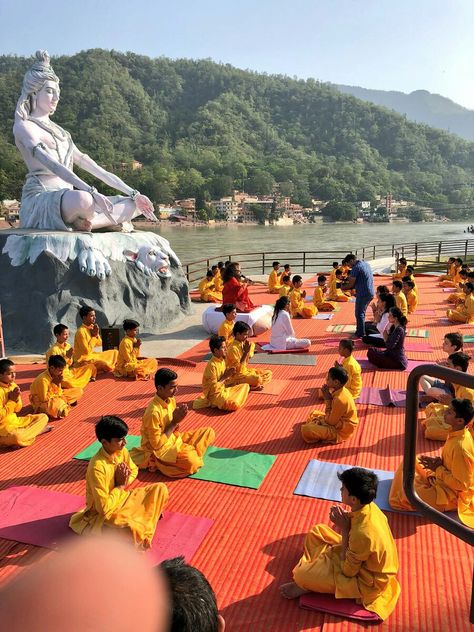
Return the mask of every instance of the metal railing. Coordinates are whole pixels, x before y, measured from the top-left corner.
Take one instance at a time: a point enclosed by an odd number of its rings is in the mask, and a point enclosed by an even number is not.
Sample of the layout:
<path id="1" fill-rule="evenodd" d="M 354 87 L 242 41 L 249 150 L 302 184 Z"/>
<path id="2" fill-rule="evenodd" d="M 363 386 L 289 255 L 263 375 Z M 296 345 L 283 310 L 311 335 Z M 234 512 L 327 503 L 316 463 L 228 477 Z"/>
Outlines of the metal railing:
<path id="1" fill-rule="evenodd" d="M 254 274 L 268 274 L 272 267 L 272 261 L 278 260 L 284 263 L 289 263 L 299 273 L 315 273 L 322 270 L 327 270 L 331 265 L 332 261 L 340 261 L 348 252 L 352 252 L 361 259 L 372 260 L 389 257 L 393 257 L 394 265 L 401 255 L 406 258 L 416 266 L 421 266 L 426 269 L 434 268 L 439 269 L 441 264 L 450 256 L 454 256 L 474 260 L 474 239 L 455 240 L 405 243 L 382 244 L 359 247 L 355 249 L 306 251 L 287 251 L 283 250 L 264 252 L 238 253 L 218 255 L 183 264 L 188 281 L 192 284 L 204 277 L 207 270 L 219 261 L 237 261 L 241 263 L 243 270 L 247 276 Z"/>
<path id="2" fill-rule="evenodd" d="M 439 526 L 472 546 L 474 545 L 474 530 L 458 522 L 447 515 L 440 512 L 426 503 L 419 497 L 414 488 L 419 405 L 418 396 L 419 382 L 422 375 L 428 375 L 435 378 L 458 384 L 474 389 L 474 376 L 433 364 L 423 364 L 412 370 L 408 378 L 407 387 L 405 426 L 405 435 L 403 465 L 403 487 L 406 495 L 411 504 L 425 516 Z M 470 622 L 474 624 L 474 576 L 471 593 Z"/>

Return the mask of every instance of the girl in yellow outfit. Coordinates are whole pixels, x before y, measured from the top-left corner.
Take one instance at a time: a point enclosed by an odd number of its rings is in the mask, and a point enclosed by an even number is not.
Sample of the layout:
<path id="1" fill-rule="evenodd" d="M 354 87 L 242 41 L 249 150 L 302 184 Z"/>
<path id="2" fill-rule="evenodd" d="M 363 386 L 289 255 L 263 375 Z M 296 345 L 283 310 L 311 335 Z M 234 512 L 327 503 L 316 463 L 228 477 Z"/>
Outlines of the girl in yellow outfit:
<path id="1" fill-rule="evenodd" d="M 46 352 L 46 363 L 52 355 L 59 355 L 63 357 L 66 362 L 66 366 L 63 373 L 63 381 L 61 385 L 64 389 L 73 388 L 78 388 L 83 389 L 88 385 L 90 381 L 94 381 L 96 377 L 97 371 L 93 364 L 89 364 L 74 368 L 72 368 L 73 360 L 73 349 L 67 341 L 69 337 L 69 329 L 64 324 L 59 324 L 54 327 L 53 332 L 56 338 L 56 343 Z"/>
<path id="2" fill-rule="evenodd" d="M 93 364 L 98 372 L 110 372 L 114 370 L 117 361 L 118 353 L 117 349 L 99 352 L 94 351 L 95 348 L 102 345 L 102 340 L 99 334 L 99 328 L 96 322 L 96 315 L 95 310 L 87 306 L 84 306 L 78 311 L 83 323 L 75 333 L 73 357 L 74 366 L 81 366 L 85 364 Z"/>
<path id="3" fill-rule="evenodd" d="M 455 309 L 451 309 L 447 310 L 447 318 L 452 322 L 457 323 L 474 324 L 474 284 L 470 282 L 464 284 L 463 290 L 465 297 L 464 304 L 460 305 Z"/>
<path id="4" fill-rule="evenodd" d="M 329 301 L 343 302 L 347 302 L 350 300 L 350 296 L 346 294 L 337 286 L 341 284 L 343 280 L 342 277 L 342 270 L 338 269 L 335 272 L 335 276 L 330 280 L 328 296 L 327 297 Z"/>
<path id="5" fill-rule="evenodd" d="M 233 330 L 237 313 L 235 304 L 227 303 L 222 306 L 222 311 L 224 315 L 224 320 L 219 327 L 218 331 L 218 335 L 224 337 L 228 346 L 233 340 Z"/>
<path id="6" fill-rule="evenodd" d="M 208 407 L 216 407 L 221 410 L 234 411 L 242 407 L 245 403 L 247 399 L 250 387 L 248 384 L 240 384 L 230 387 L 226 387 L 225 381 L 235 375 L 236 371 L 234 367 L 226 368 L 225 360 L 227 353 L 227 346 L 224 337 L 214 335 L 210 337 L 209 343 L 212 356 L 208 362 L 203 375 L 203 394 L 196 399 L 193 403 L 193 409 L 197 410 Z"/>
<path id="7" fill-rule="evenodd" d="M 141 448 L 135 448 L 130 452 L 130 456 L 138 467 L 153 472 L 157 470 L 168 477 L 181 478 L 195 473 L 203 464 L 202 458 L 208 447 L 215 440 L 215 433 L 212 427 L 205 427 L 183 433 L 179 431 L 179 425 L 189 411 L 186 404 L 177 406 L 175 396 L 178 386 L 178 375 L 173 371 L 167 368 L 160 368 L 155 375 L 156 394 L 146 409 L 142 420 L 141 431 Z"/>
<path id="8" fill-rule="evenodd" d="M 319 275 L 317 280 L 319 285 L 315 287 L 313 298 L 313 303 L 317 310 L 321 312 L 327 312 L 334 311 L 336 307 L 336 303 L 326 300 L 324 296 L 328 290 L 327 285 L 326 275 Z"/>
<path id="9" fill-rule="evenodd" d="M 119 377 L 130 377 L 139 380 L 147 380 L 156 372 L 158 365 L 157 360 L 153 358 L 139 358 L 140 352 L 141 340 L 137 338 L 139 323 L 133 320 L 124 320 L 123 325 L 125 336 L 120 343 L 118 357 L 114 372 L 114 376 Z"/>
<path id="10" fill-rule="evenodd" d="M 50 430 L 52 426 L 48 426 L 48 417 L 46 414 L 28 415 L 21 417 L 17 415 L 23 407 L 19 388 L 14 381 L 15 377 L 14 363 L 8 359 L 0 359 L 0 446 L 14 446 L 25 447 L 31 445 L 35 440 L 37 436 Z"/>
<path id="11" fill-rule="evenodd" d="M 66 361 L 61 355 L 51 355 L 48 360 L 48 369 L 37 376 L 30 387 L 30 402 L 35 413 L 44 413 L 52 418 L 63 418 L 67 416 L 70 410 L 70 407 L 76 404 L 83 394 L 83 390 L 77 387 L 65 389 L 62 388 L 63 377 L 66 366 Z"/>
<path id="12" fill-rule="evenodd" d="M 312 304 L 305 303 L 306 291 L 300 289 L 303 284 L 302 277 L 299 275 L 295 275 L 292 279 L 293 288 L 289 294 L 290 302 L 290 310 L 292 318 L 299 317 L 310 319 L 318 313 L 317 308 Z"/>
<path id="13" fill-rule="evenodd" d="M 208 270 L 205 277 L 200 281 L 198 288 L 200 293 L 200 297 L 202 302 L 218 303 L 222 303 L 222 291 L 218 292 L 215 287 L 214 278 L 212 271 Z"/>
<path id="14" fill-rule="evenodd" d="M 451 428 L 442 450 L 441 457 L 420 456 L 416 463 L 414 486 L 416 492 L 422 500 L 434 508 L 441 512 L 456 510 L 461 521 L 469 527 L 474 529 L 474 440 L 467 427 L 474 417 L 474 405 L 467 399 L 453 399 L 445 414 L 445 422 Z M 403 490 L 403 462 L 395 474 L 390 491 L 389 500 L 390 504 L 394 509 L 414 511 Z"/>
<path id="15" fill-rule="evenodd" d="M 461 280 L 460 273 L 462 266 L 463 262 L 461 258 L 457 258 L 454 262 L 451 273 L 451 277 L 441 281 L 439 284 L 440 287 L 456 287 Z"/>
<path id="16" fill-rule="evenodd" d="M 226 358 L 226 367 L 234 367 L 236 371 L 234 375 L 227 382 L 229 386 L 240 384 L 249 384 L 252 390 L 261 390 L 263 385 L 271 381 L 272 373 L 270 370 L 262 369 L 249 369 L 247 363 L 254 354 L 255 345 L 247 340 L 250 332 L 250 328 L 248 324 L 242 321 L 237 321 L 234 326 L 233 333 L 234 338 L 233 342 L 229 345 Z"/>
<path id="17" fill-rule="evenodd" d="M 268 278 L 268 292 L 274 294 L 278 294 L 282 286 L 281 279 L 281 273 L 279 273 L 280 263 L 281 262 L 275 261 L 272 264 L 273 269 Z"/>
<path id="18" fill-rule="evenodd" d="M 126 489 L 137 477 L 138 469 L 131 459 L 126 446 L 126 437 L 129 427 L 120 418 L 113 416 L 103 416 L 96 426 L 96 437 L 103 445 L 89 463 L 86 476 L 86 508 L 71 517 L 69 527 L 78 534 L 96 534 L 101 532 L 104 526 L 116 529 L 125 529 L 129 531 L 136 545 L 146 549 L 151 547 L 158 521 L 168 500 L 168 489 L 163 483 L 149 484 L 132 490 Z"/>
<path id="19" fill-rule="evenodd" d="M 348 373 L 348 380 L 344 387 L 351 393 L 354 400 L 358 398 L 362 389 L 362 373 L 360 365 L 353 355 L 354 343 L 351 339 L 342 339 L 339 343 L 338 350 L 339 354 L 343 359 L 342 365 L 336 362 L 334 366 L 340 366 Z"/>
<path id="20" fill-rule="evenodd" d="M 303 555 L 293 571 L 293 581 L 280 587 L 281 594 L 289 600 L 310 592 L 333 594 L 336 599 L 345 598 L 354 599 L 366 609 L 377 614 L 384 621 L 395 608 L 400 592 L 400 586 L 396 578 L 399 566 L 397 550 L 386 516 L 375 504 L 378 482 L 377 476 L 372 472 L 357 467 L 345 470 L 337 476 L 341 481 L 341 501 L 351 509 L 347 512 L 337 505 L 331 508 L 329 517 L 343 535 L 323 524 L 316 525 L 306 536 Z"/>
<path id="21" fill-rule="evenodd" d="M 326 384 L 320 389 L 326 404 L 326 409 L 324 413 L 316 410 L 311 413 L 306 421 L 301 427 L 301 433 L 304 440 L 308 443 L 314 443 L 323 441 L 329 443 L 340 443 L 349 438 L 354 432 L 358 424 L 357 412 L 352 395 L 345 386 L 349 379 L 346 370 L 338 366 L 329 369 Z"/>

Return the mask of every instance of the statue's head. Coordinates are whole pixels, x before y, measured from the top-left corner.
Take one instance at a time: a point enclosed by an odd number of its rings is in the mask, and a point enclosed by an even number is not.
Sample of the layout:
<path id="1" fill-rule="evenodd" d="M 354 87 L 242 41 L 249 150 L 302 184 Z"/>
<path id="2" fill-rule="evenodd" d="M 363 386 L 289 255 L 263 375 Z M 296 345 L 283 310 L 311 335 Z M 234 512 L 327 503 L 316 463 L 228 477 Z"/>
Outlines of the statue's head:
<path id="1" fill-rule="evenodd" d="M 45 97 L 49 91 L 50 95 L 54 91 L 56 104 L 59 97 L 59 79 L 54 72 L 50 64 L 50 59 L 48 51 L 40 50 L 35 53 L 35 61 L 31 67 L 25 74 L 21 93 L 15 114 L 23 119 L 27 118 L 35 108 L 38 97 Z"/>

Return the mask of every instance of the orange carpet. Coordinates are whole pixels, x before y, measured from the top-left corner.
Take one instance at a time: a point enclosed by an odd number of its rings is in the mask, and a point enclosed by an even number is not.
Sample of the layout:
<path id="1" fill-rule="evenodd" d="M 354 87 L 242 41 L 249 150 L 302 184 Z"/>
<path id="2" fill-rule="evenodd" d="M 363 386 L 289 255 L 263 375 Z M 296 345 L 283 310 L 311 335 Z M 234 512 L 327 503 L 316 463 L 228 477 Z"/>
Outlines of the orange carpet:
<path id="1" fill-rule="evenodd" d="M 360 631 L 367 626 L 304 610 L 279 596 L 278 585 L 291 579 L 291 570 L 301 554 L 304 535 L 315 522 L 328 521 L 330 502 L 293 495 L 293 491 L 309 460 L 313 458 L 382 469 L 396 469 L 403 451 L 404 410 L 359 405 L 360 426 L 355 436 L 340 446 L 309 447 L 302 442 L 297 426 L 315 406 L 314 391 L 336 359 L 338 350 L 322 345 L 324 338 L 338 336 L 326 332 L 327 324 L 354 323 L 352 302 L 347 304 L 329 321 L 293 320 L 297 336 L 310 338 L 317 357 L 317 366 L 270 366 L 275 379 L 287 382 L 279 396 L 250 394 L 246 407 L 232 414 L 213 410 L 191 411 L 180 425 L 182 430 L 212 424 L 217 434 L 216 445 L 270 454 L 278 457 L 259 490 L 244 489 L 197 480 L 167 481 L 170 492 L 169 510 L 210 517 L 216 522 L 191 562 L 205 573 L 216 592 L 220 609 L 230 630 L 294 632 L 308 630 Z M 473 555 L 469 547 L 424 519 L 389 512 L 388 517 L 397 544 L 400 560 L 401 598 L 393 615 L 385 623 L 370 627 L 377 630 L 420 631 L 454 629 L 458 632 L 471 629 L 468 621 Z M 40 437 L 31 448 L 0 451 L 0 490 L 12 485 L 36 485 L 77 494 L 84 493 L 86 464 L 71 457 L 94 440 L 94 424 L 101 414 L 117 414 L 128 422 L 131 434 L 139 434 L 141 414 L 153 393 L 152 383 L 120 380 L 105 376 L 89 386 L 83 399 L 66 420 L 55 422 L 53 432 Z M 440 359 L 442 338 L 447 331 L 469 331 L 443 322 L 446 295 L 437 289 L 433 277 L 419 277 L 420 308 L 437 309 L 437 316 L 411 316 L 409 326 L 429 328 L 433 354 L 408 352 L 410 359 Z M 56 553 L 0 539 L 0 578 L 2 582 L 36 562 L 42 556 Z M 363 376 L 365 386 L 405 387 L 407 374 L 403 372 L 367 372 Z M 208 346 L 205 340 L 181 357 L 198 363 L 195 368 L 177 367 L 178 374 L 202 373 Z M 26 403 L 28 386 L 42 366 L 18 366 L 18 380 Z M 191 403 L 200 391 L 187 380 L 190 385 L 180 387 L 177 401 Z M 425 440 L 419 432 L 419 453 L 437 453 L 441 444 Z M 273 303 L 274 297 L 254 287 L 250 288 L 254 303 Z M 165 479 L 151 473 L 140 473 L 136 484 Z"/>

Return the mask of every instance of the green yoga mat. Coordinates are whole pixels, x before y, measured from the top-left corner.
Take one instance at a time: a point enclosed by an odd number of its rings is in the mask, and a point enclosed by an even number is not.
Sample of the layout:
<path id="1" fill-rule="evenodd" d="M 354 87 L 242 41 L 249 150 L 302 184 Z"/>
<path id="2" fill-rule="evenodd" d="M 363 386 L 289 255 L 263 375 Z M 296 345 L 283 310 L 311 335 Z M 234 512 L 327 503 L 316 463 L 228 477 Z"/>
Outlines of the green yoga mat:
<path id="1" fill-rule="evenodd" d="M 101 446 L 100 441 L 96 441 L 90 445 L 80 452 L 73 457 L 74 459 L 83 460 L 89 460 L 97 453 Z M 127 449 L 129 450 L 135 447 L 140 447 L 141 438 L 140 436 L 132 435 L 127 435 Z"/>
<path id="2" fill-rule="evenodd" d="M 196 479 L 255 489 L 258 489 L 276 459 L 276 456 L 255 453 L 238 450 L 221 448 L 214 446 L 210 446 L 207 450 L 204 456 L 204 465 L 199 471 L 189 477 Z"/>
<path id="3" fill-rule="evenodd" d="M 466 335 L 462 337 L 464 338 L 463 339 L 464 343 L 474 343 L 474 335 Z"/>

